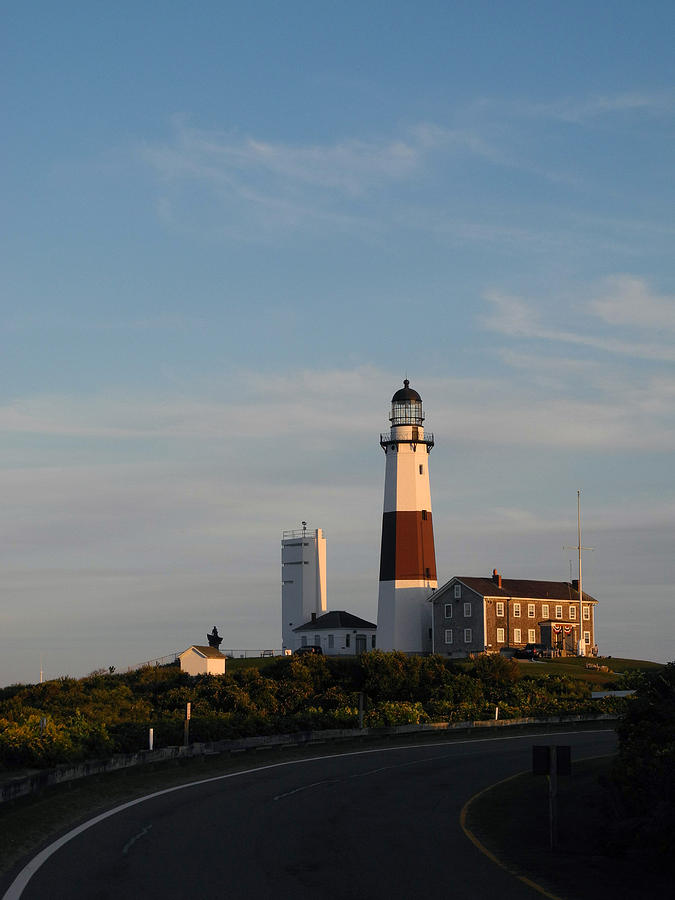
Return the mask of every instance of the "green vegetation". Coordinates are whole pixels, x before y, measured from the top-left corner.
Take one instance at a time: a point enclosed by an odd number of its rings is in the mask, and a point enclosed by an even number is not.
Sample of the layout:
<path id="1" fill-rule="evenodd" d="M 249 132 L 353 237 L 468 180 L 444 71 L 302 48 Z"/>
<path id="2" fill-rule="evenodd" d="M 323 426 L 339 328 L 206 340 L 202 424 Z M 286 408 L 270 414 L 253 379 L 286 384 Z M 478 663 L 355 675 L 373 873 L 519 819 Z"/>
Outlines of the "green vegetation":
<path id="1" fill-rule="evenodd" d="M 153 726 L 156 747 L 182 743 L 186 702 L 192 702 L 191 740 L 206 741 L 261 734 L 358 726 L 359 692 L 364 692 L 366 727 L 437 721 L 460 721 L 492 718 L 497 703 L 501 718 L 609 711 L 621 708 L 623 702 L 613 699 L 594 701 L 590 698 L 591 685 L 578 677 L 534 664 L 521 665 L 500 657 L 480 657 L 472 662 L 454 663 L 440 656 L 418 657 L 375 651 L 351 658 L 295 657 L 231 662 L 226 676 L 187 676 L 175 666 L 144 668 L 127 674 L 95 673 L 83 679 L 64 678 L 32 686 L 16 685 L 0 690 L 0 766 L 6 769 L 37 767 L 146 748 L 148 728 Z"/>
<path id="2" fill-rule="evenodd" d="M 614 811 L 611 838 L 617 852 L 626 853 L 638 848 L 656 859 L 664 859 L 668 857 L 675 840 L 675 661 L 644 678 L 636 698 L 627 707 L 617 729 L 620 743 L 619 751 L 608 786 L 612 793 Z"/>

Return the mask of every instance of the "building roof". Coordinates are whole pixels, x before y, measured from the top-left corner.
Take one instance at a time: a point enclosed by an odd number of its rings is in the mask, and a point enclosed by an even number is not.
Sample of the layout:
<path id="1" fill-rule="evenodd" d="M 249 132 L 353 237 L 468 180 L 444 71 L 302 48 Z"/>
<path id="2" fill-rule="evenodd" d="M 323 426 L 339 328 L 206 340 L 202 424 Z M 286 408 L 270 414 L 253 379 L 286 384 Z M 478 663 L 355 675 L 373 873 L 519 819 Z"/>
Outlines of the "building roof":
<path id="1" fill-rule="evenodd" d="M 562 582 L 501 578 L 501 587 L 490 577 L 456 576 L 446 584 L 458 581 L 483 597 L 512 598 L 570 601 L 579 601 L 579 593 L 571 582 Z M 596 599 L 584 591 L 583 596 L 584 601 L 598 603 Z M 438 595 L 447 585 L 443 585 L 436 593 Z"/>
<path id="2" fill-rule="evenodd" d="M 375 629 L 376 625 L 360 618 L 346 611 L 331 611 L 292 630 L 295 632 L 345 628 L 358 629 Z"/>
<path id="3" fill-rule="evenodd" d="M 223 659 L 225 658 L 223 653 L 216 648 L 208 646 L 198 645 L 192 645 L 184 651 L 179 656 L 183 655 L 191 650 L 195 650 L 202 655 L 208 658 Z"/>

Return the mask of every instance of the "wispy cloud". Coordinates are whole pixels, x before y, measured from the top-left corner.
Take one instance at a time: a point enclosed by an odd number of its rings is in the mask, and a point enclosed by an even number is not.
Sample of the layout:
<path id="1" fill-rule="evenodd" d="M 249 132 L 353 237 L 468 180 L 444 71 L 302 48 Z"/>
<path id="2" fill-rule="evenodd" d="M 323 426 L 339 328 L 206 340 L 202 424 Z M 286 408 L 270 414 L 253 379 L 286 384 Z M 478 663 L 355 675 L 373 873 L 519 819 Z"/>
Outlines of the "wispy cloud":
<path id="1" fill-rule="evenodd" d="M 671 330 L 675 327 L 675 297 L 659 296 L 652 293 L 644 280 L 624 275 L 607 278 L 601 286 L 598 297 L 578 305 L 579 328 L 574 330 L 547 324 L 535 305 L 520 298 L 497 290 L 488 290 L 484 297 L 491 305 L 491 312 L 481 317 L 482 324 L 487 328 L 510 337 L 541 340 L 572 344 L 637 358 L 675 362 L 675 348 L 672 343 L 659 340 L 664 329 Z M 598 333 L 598 320 L 613 326 L 639 326 L 643 333 L 642 339 L 636 341 L 634 337 L 618 337 L 606 332 Z M 653 341 L 643 339 L 650 329 L 653 333 Z"/>
<path id="2" fill-rule="evenodd" d="M 566 97 L 540 102 L 534 102 L 526 100 L 498 101 L 491 99 L 483 99 L 477 105 L 482 108 L 495 109 L 511 115 L 552 119 L 572 123 L 579 123 L 619 114 L 645 114 L 663 116 L 672 116 L 675 111 L 675 92 L 671 89 L 650 91 L 628 91 L 611 94 L 594 93 L 586 96 Z"/>
<path id="3" fill-rule="evenodd" d="M 230 459 L 268 467 L 269 454 L 280 460 L 281 446 L 293 466 L 295 440 L 301 435 L 303 453 L 315 454 L 318 473 L 320 456 L 328 449 L 371 441 L 387 424 L 386 400 L 399 376 L 373 367 L 345 370 L 303 370 L 276 375 L 244 370 L 218 385 L 215 377 L 210 384 L 211 398 L 205 399 L 198 386 L 181 386 L 179 393 L 133 398 L 112 394 L 77 398 L 61 396 L 28 397 L 0 409 L 0 432 L 100 441 L 119 440 L 131 445 L 163 438 L 181 459 L 196 444 L 205 455 Z M 424 376 L 425 399 L 432 410 L 435 431 L 463 444 L 480 445 L 498 433 L 501 445 L 589 449 L 614 448 L 675 449 L 675 377 L 664 373 L 622 378 L 604 365 L 515 353 L 503 357 L 513 374 L 508 378 Z M 509 333 L 529 336 L 541 333 L 518 324 Z M 585 381 L 586 391 L 579 395 L 578 382 Z"/>
<path id="4" fill-rule="evenodd" d="M 613 326 L 627 326 L 644 330 L 660 330 L 675 331 L 675 295 L 659 295 L 652 293 L 644 280 L 628 275 L 618 275 L 607 279 L 601 295 L 590 303 L 589 308 L 591 313 Z"/>
<path id="5" fill-rule="evenodd" d="M 294 144 L 271 141 L 234 132 L 212 132 L 190 126 L 183 117 L 174 117 L 173 139 L 163 144 L 144 143 L 140 149 L 143 158 L 165 179 L 188 178 L 202 179 L 240 191 L 246 191 L 245 183 L 264 177 L 287 189 L 304 185 L 355 195 L 360 195 L 384 183 L 408 178 L 420 169 L 429 155 L 439 151 L 461 151 L 495 161 L 504 160 L 499 150 L 479 134 L 466 129 L 452 129 L 432 123 L 420 123 L 404 130 L 400 136 L 387 139 L 346 138 L 332 143 Z"/>
<path id="6" fill-rule="evenodd" d="M 388 220 L 369 206 L 375 197 L 431 174 L 440 159 L 478 158 L 491 165 L 511 165 L 498 146 L 470 128 L 448 128 L 431 122 L 422 122 L 401 130 L 395 136 L 366 138 L 356 137 L 321 143 L 290 143 L 229 131 L 211 131 L 191 126 L 184 117 L 176 116 L 170 138 L 163 142 L 145 142 L 138 147 L 138 155 L 156 174 L 165 193 L 157 200 L 158 215 L 165 223 L 181 228 L 189 215 L 181 192 L 182 186 L 203 187 L 209 191 L 211 204 L 216 197 L 221 207 L 216 226 L 227 231 L 228 214 L 235 217 L 240 228 L 239 237 L 247 233 L 245 227 L 290 228 L 320 224 L 352 230 L 375 230 Z M 200 215 L 208 220 L 208 202 L 200 203 Z"/>

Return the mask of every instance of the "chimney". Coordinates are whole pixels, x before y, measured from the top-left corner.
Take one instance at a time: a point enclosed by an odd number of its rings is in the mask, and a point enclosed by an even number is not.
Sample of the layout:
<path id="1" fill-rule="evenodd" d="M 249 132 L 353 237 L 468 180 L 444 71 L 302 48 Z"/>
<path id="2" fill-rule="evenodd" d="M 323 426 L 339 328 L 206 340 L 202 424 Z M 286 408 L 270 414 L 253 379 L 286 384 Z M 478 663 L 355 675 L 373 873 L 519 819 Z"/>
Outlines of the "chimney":
<path id="1" fill-rule="evenodd" d="M 578 579 L 573 579 L 572 582 L 572 587 L 576 590 L 578 591 L 579 585 Z"/>
<path id="2" fill-rule="evenodd" d="M 316 621 L 316 612 L 312 612 L 311 615 L 311 621 L 314 622 Z"/>
<path id="3" fill-rule="evenodd" d="M 502 587 L 502 577 L 496 569 L 493 569 L 492 580 L 498 587 L 500 590 Z"/>

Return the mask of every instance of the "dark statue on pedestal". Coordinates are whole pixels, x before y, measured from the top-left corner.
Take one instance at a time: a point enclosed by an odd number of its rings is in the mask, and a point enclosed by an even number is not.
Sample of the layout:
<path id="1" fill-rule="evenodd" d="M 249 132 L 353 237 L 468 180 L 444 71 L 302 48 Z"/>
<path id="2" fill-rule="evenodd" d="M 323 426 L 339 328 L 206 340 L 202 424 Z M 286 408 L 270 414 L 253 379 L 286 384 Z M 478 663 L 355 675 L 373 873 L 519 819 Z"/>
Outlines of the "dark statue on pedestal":
<path id="1" fill-rule="evenodd" d="M 222 642 L 223 638 L 219 636 L 218 631 L 216 626 L 214 626 L 212 632 L 209 634 L 207 634 L 207 638 L 209 646 L 218 649 Z"/>

